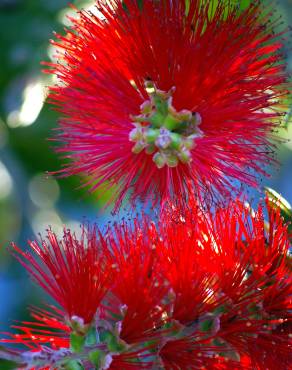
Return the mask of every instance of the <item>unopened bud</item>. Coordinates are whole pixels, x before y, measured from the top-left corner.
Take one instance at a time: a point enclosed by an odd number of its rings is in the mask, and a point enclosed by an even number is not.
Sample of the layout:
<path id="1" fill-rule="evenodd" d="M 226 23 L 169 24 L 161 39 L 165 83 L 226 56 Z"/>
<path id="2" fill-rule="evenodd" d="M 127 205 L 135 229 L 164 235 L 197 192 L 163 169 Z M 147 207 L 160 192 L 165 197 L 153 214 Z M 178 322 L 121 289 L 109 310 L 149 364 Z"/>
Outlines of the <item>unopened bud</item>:
<path id="1" fill-rule="evenodd" d="M 183 143 L 184 147 L 188 150 L 190 150 L 194 148 L 195 144 L 193 139 L 189 137 L 183 139 Z"/>
<path id="2" fill-rule="evenodd" d="M 146 114 L 150 114 L 152 110 L 152 105 L 150 100 L 144 102 L 140 105 L 141 113 Z"/>
<path id="3" fill-rule="evenodd" d="M 154 144 L 149 144 L 146 148 L 145 150 L 146 154 L 153 154 L 156 150 L 156 148 Z"/>
<path id="4" fill-rule="evenodd" d="M 83 328 L 85 326 L 84 319 L 76 315 L 72 315 L 71 318 L 71 325 L 74 330 L 75 326 L 77 328 Z"/>
<path id="5" fill-rule="evenodd" d="M 137 127 L 133 129 L 132 129 L 129 134 L 129 140 L 132 142 L 136 142 L 142 139 L 143 137 L 143 132 L 141 127 Z"/>
<path id="6" fill-rule="evenodd" d="M 144 142 L 140 141 L 138 141 L 134 146 L 132 149 L 132 152 L 136 154 L 139 154 L 145 147 L 145 146 Z"/>
<path id="7" fill-rule="evenodd" d="M 133 116 L 135 115 L 130 115 L 131 120 L 136 123 L 140 123 L 147 122 L 148 118 L 147 119 L 147 115 L 141 114 L 142 115 Z"/>
<path id="8" fill-rule="evenodd" d="M 145 81 L 145 89 L 146 91 L 149 95 L 154 93 L 155 91 L 154 83 L 153 82 L 148 80 L 149 81 Z"/>
<path id="9" fill-rule="evenodd" d="M 185 163 L 190 163 L 192 159 L 192 157 L 190 151 L 186 149 L 182 149 L 184 150 L 181 150 L 178 154 L 179 159 L 181 162 L 187 164 Z"/>
<path id="10" fill-rule="evenodd" d="M 188 110 L 184 109 L 179 112 L 176 112 L 176 115 L 175 115 L 178 120 L 183 121 L 190 121 L 192 118 L 192 112 L 191 112 Z"/>
<path id="11" fill-rule="evenodd" d="M 164 167 L 166 163 L 166 159 L 165 158 L 161 153 L 157 152 L 153 157 L 153 160 L 157 167 L 160 169 Z"/>
<path id="12" fill-rule="evenodd" d="M 178 164 L 178 159 L 175 155 L 171 154 L 167 156 L 166 159 L 166 164 L 170 167 L 176 167 Z"/>

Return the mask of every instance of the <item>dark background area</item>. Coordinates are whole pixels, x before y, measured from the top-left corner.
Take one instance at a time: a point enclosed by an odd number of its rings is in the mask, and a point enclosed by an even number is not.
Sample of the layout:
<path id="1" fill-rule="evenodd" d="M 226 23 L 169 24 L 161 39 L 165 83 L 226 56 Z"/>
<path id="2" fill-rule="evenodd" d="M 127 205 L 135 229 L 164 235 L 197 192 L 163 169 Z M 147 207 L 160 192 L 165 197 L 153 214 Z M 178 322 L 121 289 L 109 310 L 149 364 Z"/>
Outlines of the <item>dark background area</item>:
<path id="1" fill-rule="evenodd" d="M 103 225 L 111 215 L 100 210 L 106 199 L 100 199 L 97 193 L 89 195 L 86 189 L 79 189 L 80 182 L 78 178 L 62 179 L 49 176 L 45 172 L 60 170 L 61 163 L 52 149 L 53 144 L 47 138 L 52 135 L 52 129 L 56 127 L 57 115 L 44 101 L 47 85 L 52 84 L 52 77 L 41 73 L 40 61 L 53 58 L 53 48 L 48 44 L 54 30 L 60 32 L 68 23 L 65 15 L 70 13 L 67 0 L 0 0 L 0 246 L 0 331 L 6 330 L 10 322 L 15 319 L 25 319 L 27 314 L 26 306 L 40 302 L 43 298 L 39 289 L 28 280 L 26 272 L 6 252 L 10 241 L 14 241 L 23 246 L 39 232 L 44 233 L 49 224 L 60 235 L 64 224 L 78 232 L 80 222 L 85 218 Z M 292 140 L 292 125 L 278 134 L 287 140 L 279 146 L 278 159 L 281 164 L 278 168 L 273 170 L 271 179 L 264 179 L 262 184 L 271 187 L 292 203 Z M 284 23 L 292 25 L 292 0 L 277 1 L 278 10 L 283 16 Z M 292 54 L 287 41 L 286 52 L 290 70 L 292 70 Z M 92 2 L 75 0 L 74 5 L 88 7 Z M 251 197 L 258 199 L 260 194 L 250 193 Z"/>

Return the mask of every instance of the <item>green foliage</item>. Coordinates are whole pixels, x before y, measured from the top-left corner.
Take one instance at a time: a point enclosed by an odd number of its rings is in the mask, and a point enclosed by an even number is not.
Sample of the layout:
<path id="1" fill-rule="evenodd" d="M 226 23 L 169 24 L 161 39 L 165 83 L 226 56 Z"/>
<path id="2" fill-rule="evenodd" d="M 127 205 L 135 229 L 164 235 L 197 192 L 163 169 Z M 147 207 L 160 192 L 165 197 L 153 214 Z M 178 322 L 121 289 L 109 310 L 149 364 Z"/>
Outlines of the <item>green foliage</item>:
<path id="1" fill-rule="evenodd" d="M 200 330 L 204 332 L 207 332 L 211 330 L 213 326 L 214 321 L 213 319 L 209 319 L 204 321 L 200 324 Z"/>
<path id="2" fill-rule="evenodd" d="M 125 345 L 121 342 L 115 333 L 114 333 L 110 331 L 102 331 L 104 332 L 100 333 L 100 338 L 101 342 L 103 342 L 107 344 L 108 348 L 111 352 L 120 352 L 124 350 L 125 349 Z"/>
<path id="3" fill-rule="evenodd" d="M 211 0 L 213 1 L 207 0 L 201 0 L 201 4 L 203 5 L 210 1 L 209 10 L 209 14 L 210 18 L 212 18 L 218 5 L 224 3 L 227 5 L 226 9 L 227 11 L 229 7 L 233 8 L 234 7 L 238 7 L 239 11 L 246 9 L 251 3 L 251 0 Z M 190 4 L 192 0 L 185 0 L 186 6 L 186 16 L 189 12 L 190 6 Z"/>
<path id="4" fill-rule="evenodd" d="M 95 350 L 89 353 L 89 359 L 91 362 L 97 369 L 100 368 L 100 367 L 104 360 L 105 355 L 102 351 L 96 350 Z"/>
<path id="5" fill-rule="evenodd" d="M 292 241 L 292 210 L 291 206 L 287 200 L 274 190 L 268 187 L 265 187 L 265 190 L 267 198 L 269 202 L 270 206 L 275 207 L 275 206 L 280 207 L 281 213 L 281 215 L 286 223 L 288 224 L 288 230 L 291 237 L 291 243 Z"/>
<path id="6" fill-rule="evenodd" d="M 84 368 L 80 363 L 78 360 L 71 360 L 67 362 L 64 365 L 64 369 L 69 370 L 84 370 Z"/>
<path id="7" fill-rule="evenodd" d="M 75 332 L 72 332 L 70 336 L 70 346 L 73 352 L 78 353 L 82 352 L 85 343 L 86 337 L 83 335 L 76 334 Z"/>
<path id="8" fill-rule="evenodd" d="M 290 124 L 292 124 L 292 96 L 289 98 L 287 98 L 287 104 L 290 108 L 288 112 L 285 117 L 284 123 L 284 127 L 287 129 Z"/>

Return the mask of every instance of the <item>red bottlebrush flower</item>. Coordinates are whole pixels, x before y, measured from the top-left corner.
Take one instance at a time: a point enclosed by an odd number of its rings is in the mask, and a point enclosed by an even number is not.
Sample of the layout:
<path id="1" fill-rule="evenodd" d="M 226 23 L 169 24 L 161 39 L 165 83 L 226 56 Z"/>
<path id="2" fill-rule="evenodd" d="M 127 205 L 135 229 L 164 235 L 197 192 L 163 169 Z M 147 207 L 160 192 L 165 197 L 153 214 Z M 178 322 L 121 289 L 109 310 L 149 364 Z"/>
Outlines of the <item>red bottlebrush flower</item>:
<path id="1" fill-rule="evenodd" d="M 92 229 L 83 227 L 82 236 L 79 240 L 70 231 L 65 229 L 63 238 L 60 242 L 56 235 L 50 230 L 48 230 L 47 241 L 43 239 L 39 241 L 30 241 L 29 245 L 33 253 L 23 251 L 13 244 L 12 253 L 27 270 L 35 281 L 52 297 L 57 301 L 64 310 L 69 321 L 74 318 L 80 319 L 86 324 L 91 322 L 99 306 L 101 301 L 108 290 L 111 282 L 111 268 L 107 265 L 102 251 L 98 242 L 95 228 Z"/>
<path id="2" fill-rule="evenodd" d="M 138 221 L 132 229 L 125 224 L 116 228 L 114 233 L 109 233 L 112 237 L 109 244 L 109 249 L 110 253 L 108 257 L 111 265 L 115 267 L 115 280 L 111 291 L 113 296 L 106 305 L 108 315 L 115 317 L 119 316 L 123 312 L 122 316 L 120 336 L 122 340 L 128 343 L 136 343 L 145 340 L 150 340 L 162 334 L 158 329 L 163 327 L 163 313 L 167 308 L 167 304 L 163 302 L 168 292 L 168 287 L 165 283 L 165 277 L 161 271 L 161 266 L 158 261 L 155 244 L 158 237 L 157 231 L 154 225 L 145 217 L 142 225 L 138 226 Z"/>
<path id="3" fill-rule="evenodd" d="M 289 247 L 289 239 L 288 226 L 284 224 L 280 214 L 280 210 L 268 207 L 268 224 L 265 223 L 262 206 L 256 213 L 239 202 L 235 207 L 218 211 L 213 220 L 213 227 L 209 228 L 208 240 L 216 249 L 218 260 L 214 259 L 214 264 L 217 268 L 221 286 L 225 294 L 230 300 L 227 304 L 228 310 L 221 315 L 221 327 L 217 334 L 235 348 L 241 356 L 247 355 L 250 359 L 252 368 L 272 368 L 276 360 L 279 369 L 287 369 L 292 360 L 291 351 L 292 341 L 286 329 L 288 325 L 291 329 L 292 317 L 291 313 L 292 301 L 292 284 L 291 273 L 287 264 Z"/>
<path id="4" fill-rule="evenodd" d="M 211 1 L 191 0 L 187 10 L 184 0 L 166 1 L 147 0 L 142 2 L 127 1 L 97 2 L 98 16 L 82 10 L 65 36 L 57 35 L 58 41 L 52 43 L 58 48 L 58 63 L 48 63 L 51 67 L 50 72 L 57 76 L 60 84 L 51 88 L 49 99 L 63 115 L 57 140 L 62 143 L 59 150 L 69 161 L 61 171 L 63 175 L 83 174 L 89 177 L 87 184 L 92 190 L 114 188 L 117 208 L 128 193 L 132 201 L 138 198 L 158 201 L 176 197 L 184 198 L 193 189 L 199 196 L 209 199 L 225 199 L 238 182 L 257 187 L 257 174 L 265 174 L 264 167 L 271 161 L 273 131 L 279 123 L 281 113 L 276 108 L 284 109 L 283 97 L 287 95 L 287 77 L 281 53 L 282 44 L 281 36 L 272 31 L 267 12 L 262 10 L 260 2 L 256 1 L 241 11 L 222 1 L 217 6 Z"/>
<path id="5" fill-rule="evenodd" d="M 194 199 L 189 199 L 189 211 L 185 207 L 182 212 L 180 206 L 177 210 L 174 206 L 170 210 L 166 208 L 161 212 L 160 228 L 163 230 L 159 232 L 161 236 L 158 242 L 158 250 L 160 255 L 163 272 L 170 285 L 173 298 L 173 304 L 172 317 L 185 325 L 190 325 L 207 312 L 211 312 L 223 304 L 225 297 L 219 298 L 218 291 L 221 287 L 217 279 L 213 279 L 215 275 L 212 269 L 212 258 L 214 254 L 214 250 L 210 249 L 208 254 L 204 250 L 206 242 L 204 232 L 206 226 L 207 220 Z"/>
<path id="6" fill-rule="evenodd" d="M 172 318 L 187 326 L 183 329 L 189 337 L 183 336 L 177 343 L 167 342 L 161 353 L 165 355 L 166 366 L 170 369 L 185 368 L 187 363 L 194 364 L 201 359 L 196 357 L 199 351 L 203 357 L 203 363 L 207 364 L 201 348 L 206 349 L 210 361 L 223 356 L 238 362 L 238 367 L 228 364 L 226 368 L 240 368 L 270 369 L 275 361 L 280 369 L 288 369 L 291 362 L 291 327 L 292 287 L 291 270 L 287 264 L 289 245 L 288 225 L 283 224 L 279 209 L 268 208 L 269 223 L 265 223 L 262 205 L 256 213 L 240 202 L 231 203 L 227 208 L 217 209 L 214 216 L 211 212 L 202 213 L 195 203 L 190 202 L 190 210 L 182 213 L 174 207 L 169 211 L 162 213 L 160 229 L 161 242 L 157 248 L 161 256 L 164 274 L 169 282 L 173 298 Z M 208 341 L 201 347 L 197 348 L 198 340 L 192 337 L 205 328 L 209 332 Z M 178 349 L 181 345 L 184 355 L 180 357 Z M 219 365 L 210 365 L 205 368 L 217 368 Z M 173 353 L 172 346 L 176 348 Z M 242 359 L 246 360 L 241 364 Z"/>

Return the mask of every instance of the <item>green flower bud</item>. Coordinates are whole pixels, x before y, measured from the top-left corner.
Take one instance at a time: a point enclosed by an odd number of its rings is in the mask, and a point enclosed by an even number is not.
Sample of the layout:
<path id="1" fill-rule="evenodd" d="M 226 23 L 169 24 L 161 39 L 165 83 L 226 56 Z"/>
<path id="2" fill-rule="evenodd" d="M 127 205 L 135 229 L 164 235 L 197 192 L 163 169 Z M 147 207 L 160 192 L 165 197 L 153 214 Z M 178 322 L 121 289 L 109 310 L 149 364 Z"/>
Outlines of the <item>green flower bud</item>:
<path id="1" fill-rule="evenodd" d="M 167 156 L 166 159 L 166 164 L 170 167 L 176 167 L 178 164 L 178 158 L 173 154 L 171 154 Z"/>
<path id="2" fill-rule="evenodd" d="M 188 137 L 183 139 L 183 144 L 186 149 L 189 150 L 193 149 L 195 145 L 194 140 L 191 138 Z"/>
<path id="3" fill-rule="evenodd" d="M 141 113 L 144 114 L 150 114 L 152 110 L 152 105 L 150 100 L 149 100 L 147 101 L 146 101 L 140 105 Z"/>
<path id="4" fill-rule="evenodd" d="M 181 110 L 181 111 L 176 113 L 175 116 L 179 121 L 190 121 L 192 118 L 192 112 L 189 111 L 185 109 Z"/>
<path id="5" fill-rule="evenodd" d="M 153 156 L 153 160 L 157 167 L 160 169 L 164 167 L 166 163 L 166 160 L 164 156 L 159 152 L 158 152 Z"/>
<path id="6" fill-rule="evenodd" d="M 187 164 L 185 163 L 190 163 L 192 159 L 190 151 L 186 149 L 182 149 L 184 150 L 181 150 L 178 154 L 179 159 L 181 162 Z"/>
<path id="7" fill-rule="evenodd" d="M 142 139 L 143 137 L 143 133 L 141 127 L 137 127 L 133 129 L 130 132 L 129 136 L 129 140 L 132 142 L 136 142 Z"/>
<path id="8" fill-rule="evenodd" d="M 146 154 L 153 154 L 156 150 L 156 148 L 154 144 L 149 144 L 146 148 L 145 150 Z"/>
<path id="9" fill-rule="evenodd" d="M 171 136 L 171 145 L 170 145 L 173 149 L 177 150 L 181 147 L 182 143 L 182 139 L 181 135 L 180 135 L 176 133 L 171 133 L 170 138 Z"/>
<path id="10" fill-rule="evenodd" d="M 138 141 L 134 146 L 132 149 L 132 152 L 135 154 L 139 154 L 145 147 L 145 146 L 144 142 L 140 141 Z"/>

